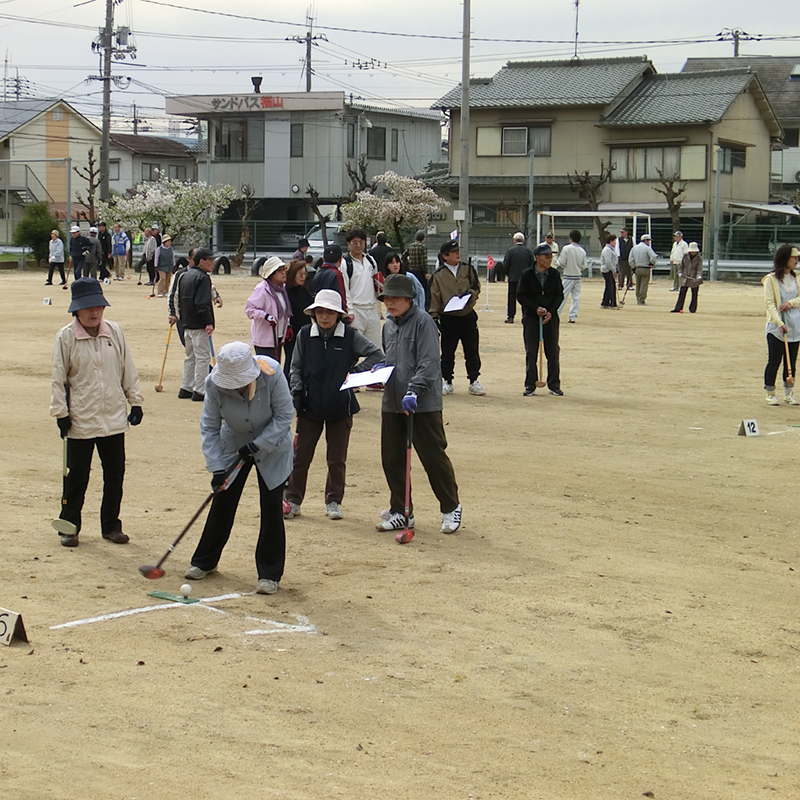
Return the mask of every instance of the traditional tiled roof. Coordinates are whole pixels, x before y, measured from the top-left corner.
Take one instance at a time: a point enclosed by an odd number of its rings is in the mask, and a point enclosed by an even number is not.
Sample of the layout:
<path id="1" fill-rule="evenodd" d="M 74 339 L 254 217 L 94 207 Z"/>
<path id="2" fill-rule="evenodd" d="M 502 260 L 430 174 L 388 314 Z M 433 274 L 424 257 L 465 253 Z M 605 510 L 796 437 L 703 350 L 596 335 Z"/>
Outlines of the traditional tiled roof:
<path id="1" fill-rule="evenodd" d="M 748 69 L 752 72 L 756 73 L 773 108 L 777 117 L 781 122 L 800 119 L 800 76 L 791 78 L 793 70 L 800 64 L 800 56 L 787 57 L 779 56 L 742 56 L 722 58 L 688 58 L 683 68 L 683 72 L 702 72 L 721 69 Z"/>
<path id="2" fill-rule="evenodd" d="M 535 107 L 589 105 L 605 105 L 611 102 L 627 87 L 643 75 L 654 72 L 652 64 L 645 56 L 614 59 L 585 59 L 561 61 L 510 62 L 491 78 L 470 80 L 470 107 L 479 108 L 510 107 Z M 461 102 L 461 84 L 433 104 L 432 108 L 458 108 Z"/>
<path id="3" fill-rule="evenodd" d="M 757 101 L 761 105 L 772 136 L 781 135 L 780 127 L 755 75 L 746 70 L 720 70 L 700 73 L 679 73 L 652 75 L 645 78 L 639 86 L 598 125 L 613 127 L 712 124 L 721 120 L 737 97 L 753 85 Z"/>
<path id="4" fill-rule="evenodd" d="M 112 146 L 117 145 L 137 155 L 143 155 L 173 158 L 193 158 L 192 145 L 165 137 L 130 134 L 111 133 Z"/>

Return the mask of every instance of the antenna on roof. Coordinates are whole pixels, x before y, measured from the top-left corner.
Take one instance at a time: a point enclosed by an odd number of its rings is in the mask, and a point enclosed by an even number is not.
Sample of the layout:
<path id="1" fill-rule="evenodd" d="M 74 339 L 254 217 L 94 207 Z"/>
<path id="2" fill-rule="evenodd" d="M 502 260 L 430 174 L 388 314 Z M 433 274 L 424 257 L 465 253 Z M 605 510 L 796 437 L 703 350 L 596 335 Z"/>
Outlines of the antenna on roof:
<path id="1" fill-rule="evenodd" d="M 573 58 L 574 60 L 578 60 L 578 42 L 579 32 L 578 28 L 579 10 L 579 4 L 580 0 L 575 0 L 575 42 Z"/>

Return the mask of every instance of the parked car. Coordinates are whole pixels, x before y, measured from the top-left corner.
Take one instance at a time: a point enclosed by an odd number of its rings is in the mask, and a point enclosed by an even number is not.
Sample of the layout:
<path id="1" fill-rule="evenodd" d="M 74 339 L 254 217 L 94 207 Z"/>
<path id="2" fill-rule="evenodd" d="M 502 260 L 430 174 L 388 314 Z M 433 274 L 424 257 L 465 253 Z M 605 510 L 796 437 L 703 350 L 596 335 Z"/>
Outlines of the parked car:
<path id="1" fill-rule="evenodd" d="M 321 227 L 318 225 L 313 228 L 306 237 L 309 242 L 309 248 L 307 253 L 313 256 L 315 267 L 318 260 L 322 257 L 324 249 Z M 327 239 L 329 244 L 333 243 L 340 244 L 344 250 L 346 249 L 343 242 L 343 238 L 340 233 L 343 223 L 331 221 L 326 223 L 326 231 Z"/>

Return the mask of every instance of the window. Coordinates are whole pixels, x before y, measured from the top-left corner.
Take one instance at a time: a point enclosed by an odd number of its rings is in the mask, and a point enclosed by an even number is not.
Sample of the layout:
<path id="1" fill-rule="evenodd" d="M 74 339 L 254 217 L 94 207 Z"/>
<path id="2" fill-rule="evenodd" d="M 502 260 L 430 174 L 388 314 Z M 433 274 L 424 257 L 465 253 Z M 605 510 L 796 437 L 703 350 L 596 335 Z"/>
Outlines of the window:
<path id="1" fill-rule="evenodd" d="M 158 173 L 160 170 L 160 164 L 156 163 L 142 163 L 142 181 L 158 181 Z"/>
<path id="2" fill-rule="evenodd" d="M 391 129 L 391 162 L 398 162 L 398 136 L 399 132 L 398 129 Z"/>
<path id="3" fill-rule="evenodd" d="M 350 121 L 347 125 L 346 138 L 347 158 L 354 158 L 356 155 L 356 124 Z"/>
<path id="4" fill-rule="evenodd" d="M 539 127 L 533 127 L 529 128 L 529 146 L 533 151 L 535 155 L 550 155 L 551 149 L 551 128 L 548 126 L 543 126 Z"/>
<path id="5" fill-rule="evenodd" d="M 794 148 L 800 147 L 800 129 L 796 128 L 786 128 L 785 133 L 784 143 L 787 147 Z"/>
<path id="6" fill-rule="evenodd" d="M 523 127 L 503 128 L 502 137 L 502 155 L 507 156 L 512 156 L 527 155 L 528 151 L 528 129 Z"/>
<path id="7" fill-rule="evenodd" d="M 63 121 L 63 109 L 54 109 L 52 112 L 52 121 Z"/>
<path id="8" fill-rule="evenodd" d="M 611 162 L 617 166 L 612 175 L 612 181 L 638 181 L 643 180 L 658 181 L 662 175 L 666 178 L 678 177 L 681 173 L 681 148 L 677 146 L 665 147 L 639 147 L 611 148 Z"/>
<path id="9" fill-rule="evenodd" d="M 109 160 L 109 181 L 119 181 L 120 177 L 120 160 Z"/>
<path id="10" fill-rule="evenodd" d="M 179 180 L 185 181 L 187 173 L 186 169 L 186 165 L 169 165 L 168 170 L 168 174 L 169 178 Z"/>
<path id="11" fill-rule="evenodd" d="M 472 205 L 472 223 L 478 225 L 507 225 L 519 227 L 523 222 L 522 208 L 518 206 L 493 205 Z"/>
<path id="12" fill-rule="evenodd" d="M 216 159 L 230 161 L 245 161 L 247 142 L 247 121 L 242 119 L 233 119 L 231 120 L 221 120 L 215 127 L 215 140 L 214 155 Z"/>
<path id="13" fill-rule="evenodd" d="M 367 129 L 367 156 L 373 159 L 380 160 L 385 160 L 386 156 L 386 127 L 374 127 Z"/>
<path id="14" fill-rule="evenodd" d="M 290 157 L 303 157 L 303 123 L 293 123 L 290 127 Z"/>
<path id="15" fill-rule="evenodd" d="M 746 166 L 746 150 L 741 148 L 722 147 L 719 151 L 717 158 L 720 170 L 724 174 L 731 174 L 734 168 L 741 168 Z"/>

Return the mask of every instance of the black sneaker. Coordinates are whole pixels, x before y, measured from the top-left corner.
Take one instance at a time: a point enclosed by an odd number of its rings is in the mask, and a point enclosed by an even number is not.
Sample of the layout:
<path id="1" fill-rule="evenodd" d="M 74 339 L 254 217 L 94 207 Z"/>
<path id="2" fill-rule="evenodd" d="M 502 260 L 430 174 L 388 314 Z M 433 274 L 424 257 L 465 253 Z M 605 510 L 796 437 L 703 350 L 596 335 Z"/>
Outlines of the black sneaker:
<path id="1" fill-rule="evenodd" d="M 535 389 L 528 388 L 526 387 L 523 392 L 523 396 L 525 397 L 529 397 L 534 395 L 535 393 Z"/>
<path id="2" fill-rule="evenodd" d="M 60 542 L 62 546 L 71 548 L 78 547 L 79 541 L 77 535 L 63 534 L 59 534 Z"/>
<path id="3" fill-rule="evenodd" d="M 121 531 L 112 531 L 106 534 L 101 535 L 103 539 L 110 541 L 116 544 L 125 544 L 129 542 L 129 537 Z"/>
<path id="4" fill-rule="evenodd" d="M 507 324 L 513 324 L 514 322 L 514 317 L 507 317 L 504 322 Z"/>
<path id="5" fill-rule="evenodd" d="M 191 396 L 192 401 L 199 402 L 204 402 L 204 398 L 205 399 L 203 394 L 197 392 L 193 392 Z"/>
<path id="6" fill-rule="evenodd" d="M 182 388 L 179 390 L 178 397 L 180 399 L 191 399 L 193 395 L 192 391 Z"/>
<path id="7" fill-rule="evenodd" d="M 556 389 L 549 389 L 549 393 L 552 395 L 559 396 L 563 396 L 563 392 L 560 388 Z"/>

